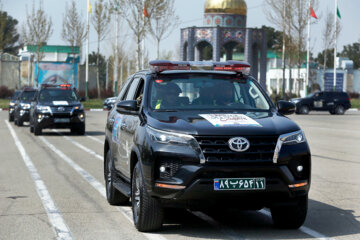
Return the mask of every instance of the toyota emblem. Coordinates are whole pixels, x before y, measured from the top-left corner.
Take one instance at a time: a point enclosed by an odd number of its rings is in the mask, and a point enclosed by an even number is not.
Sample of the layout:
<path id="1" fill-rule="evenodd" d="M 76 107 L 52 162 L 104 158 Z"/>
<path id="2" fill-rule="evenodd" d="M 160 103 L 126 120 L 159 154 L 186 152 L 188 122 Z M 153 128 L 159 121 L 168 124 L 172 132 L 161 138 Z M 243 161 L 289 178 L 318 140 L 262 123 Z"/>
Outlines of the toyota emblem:
<path id="1" fill-rule="evenodd" d="M 58 107 L 58 111 L 60 112 L 64 112 L 65 110 L 65 108 L 63 107 Z"/>
<path id="2" fill-rule="evenodd" d="M 229 148 L 234 151 L 239 152 L 243 152 L 249 149 L 250 145 L 250 143 L 246 138 L 240 137 L 234 137 L 236 138 L 231 138 L 228 142 Z"/>

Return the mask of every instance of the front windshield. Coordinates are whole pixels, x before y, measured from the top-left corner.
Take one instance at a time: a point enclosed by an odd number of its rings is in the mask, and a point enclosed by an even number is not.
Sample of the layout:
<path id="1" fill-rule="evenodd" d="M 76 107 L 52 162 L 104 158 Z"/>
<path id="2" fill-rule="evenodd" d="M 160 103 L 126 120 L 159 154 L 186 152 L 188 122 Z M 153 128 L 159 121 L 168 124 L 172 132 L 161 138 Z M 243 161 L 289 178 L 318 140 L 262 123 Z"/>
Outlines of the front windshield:
<path id="1" fill-rule="evenodd" d="M 21 92 L 20 91 L 16 91 L 11 99 L 12 100 L 14 100 L 18 97 Z"/>
<path id="2" fill-rule="evenodd" d="M 150 103 L 151 109 L 158 111 L 181 110 L 230 110 L 267 111 L 270 109 L 270 105 L 260 90 L 254 82 L 255 80 L 251 78 L 242 80 L 233 75 L 203 74 L 183 74 L 179 75 L 162 75 L 150 83 Z"/>
<path id="3" fill-rule="evenodd" d="M 35 92 L 36 91 L 24 91 L 21 96 L 20 100 L 23 101 L 30 101 L 34 98 Z"/>
<path id="4" fill-rule="evenodd" d="M 45 89 L 40 92 L 39 99 L 41 102 L 56 101 L 78 101 L 77 95 L 76 94 L 73 90 L 69 89 Z"/>

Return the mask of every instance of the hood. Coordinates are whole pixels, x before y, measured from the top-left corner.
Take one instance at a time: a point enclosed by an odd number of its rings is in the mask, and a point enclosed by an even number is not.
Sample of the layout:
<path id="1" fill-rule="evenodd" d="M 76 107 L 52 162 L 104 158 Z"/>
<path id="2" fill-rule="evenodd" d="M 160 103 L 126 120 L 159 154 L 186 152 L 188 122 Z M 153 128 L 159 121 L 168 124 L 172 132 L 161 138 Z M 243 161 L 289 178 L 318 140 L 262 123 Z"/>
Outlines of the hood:
<path id="1" fill-rule="evenodd" d="M 147 119 L 148 125 L 154 128 L 169 131 L 194 135 L 227 135 L 232 136 L 245 135 L 280 135 L 286 133 L 297 131 L 300 129 L 298 125 L 288 118 L 276 112 L 258 112 L 236 113 L 225 113 L 213 112 L 209 113 L 189 112 L 149 112 Z M 241 118 L 241 122 L 237 120 Z"/>

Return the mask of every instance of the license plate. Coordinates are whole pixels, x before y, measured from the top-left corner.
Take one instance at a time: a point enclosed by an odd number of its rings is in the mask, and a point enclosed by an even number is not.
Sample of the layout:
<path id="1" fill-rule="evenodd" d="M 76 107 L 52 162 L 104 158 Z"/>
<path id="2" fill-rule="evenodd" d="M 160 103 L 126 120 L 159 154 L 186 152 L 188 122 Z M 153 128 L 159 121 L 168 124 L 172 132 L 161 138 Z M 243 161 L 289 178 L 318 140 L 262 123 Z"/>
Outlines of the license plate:
<path id="1" fill-rule="evenodd" d="M 265 178 L 222 178 L 220 179 L 214 179 L 214 189 L 215 191 L 224 190 L 265 190 L 266 186 L 266 182 Z"/>
<path id="2" fill-rule="evenodd" d="M 54 121 L 56 123 L 69 123 L 70 121 L 70 119 L 68 118 L 55 118 Z"/>

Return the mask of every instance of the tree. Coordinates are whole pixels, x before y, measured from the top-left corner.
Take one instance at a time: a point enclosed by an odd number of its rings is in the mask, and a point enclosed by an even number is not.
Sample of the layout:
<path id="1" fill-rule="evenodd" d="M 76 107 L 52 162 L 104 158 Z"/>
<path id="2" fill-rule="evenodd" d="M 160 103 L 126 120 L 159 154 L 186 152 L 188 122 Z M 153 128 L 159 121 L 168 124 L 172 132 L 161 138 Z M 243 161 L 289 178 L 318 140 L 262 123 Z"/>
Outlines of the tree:
<path id="1" fill-rule="evenodd" d="M 346 57 L 353 61 L 354 63 L 354 68 L 356 69 L 360 68 L 360 43 L 353 43 L 351 46 L 350 44 L 345 46 L 341 54 L 342 57 Z"/>
<path id="2" fill-rule="evenodd" d="M 103 88 L 105 87 L 106 77 L 106 57 L 93 51 L 90 55 L 89 53 L 89 64 L 98 66 L 99 76 L 99 85 Z"/>
<path id="3" fill-rule="evenodd" d="M 160 7 L 155 9 L 153 13 L 150 18 L 150 25 L 149 32 L 156 42 L 157 51 L 157 55 L 156 58 L 159 59 L 160 53 L 160 42 L 165 39 L 177 28 L 180 23 L 179 17 L 175 14 L 174 1 L 175 0 L 168 0 L 164 2 L 164 4 Z"/>
<path id="4" fill-rule="evenodd" d="M 19 38 L 19 35 L 17 31 L 16 26 L 18 23 L 18 21 L 7 14 L 7 12 L 3 11 L 2 12 L 0 8 L 0 51 L 5 52 L 12 54 L 17 54 L 18 52 L 19 46 L 18 42 Z"/>
<path id="5" fill-rule="evenodd" d="M 48 17 L 42 7 L 42 2 L 39 7 L 36 11 L 34 2 L 30 16 L 27 10 L 26 13 L 26 21 L 24 25 L 22 25 L 22 39 L 26 45 L 36 45 L 36 57 L 37 65 L 39 68 L 39 63 L 44 56 L 44 54 L 41 49 L 46 43 L 51 36 L 53 32 L 52 23 L 51 17 Z M 36 84 L 38 84 L 39 71 L 38 69 L 36 77 Z"/>
<path id="6" fill-rule="evenodd" d="M 104 38 L 109 29 L 109 25 L 111 18 L 110 19 L 111 10 L 109 5 L 102 0 L 98 0 L 95 4 L 95 10 L 94 14 L 91 19 L 95 30 L 97 33 L 97 52 L 98 56 L 97 61 L 97 84 L 98 98 L 100 98 L 100 92 L 101 94 L 100 88 L 99 63 L 100 65 L 99 59 L 100 61 L 100 43 Z"/>
<path id="7" fill-rule="evenodd" d="M 278 31 L 272 27 L 267 26 L 263 25 L 260 29 L 265 30 L 267 38 L 267 47 L 268 49 L 272 49 L 274 52 L 279 53 L 281 52 L 282 44 L 282 36 L 283 32 L 279 31 Z"/>
<path id="8" fill-rule="evenodd" d="M 150 19 L 155 11 L 158 9 L 162 9 L 168 0 L 122 0 L 120 4 L 119 4 L 121 16 L 126 20 L 130 29 L 133 33 L 135 35 L 137 48 L 136 47 L 136 52 L 137 56 L 136 61 L 137 70 L 144 67 L 141 63 L 142 61 L 142 57 L 146 55 L 142 52 L 141 42 L 145 39 L 149 24 Z"/>
<path id="9" fill-rule="evenodd" d="M 315 61 L 320 64 L 326 62 L 325 59 L 325 51 L 326 53 L 326 58 L 329 59 L 334 59 L 334 49 L 332 48 L 333 49 L 329 49 L 323 50 L 324 51 L 318 53 L 317 58 L 316 57 Z M 326 67 L 331 68 L 335 67 L 334 66 L 334 61 L 330 61 L 325 64 L 327 64 Z M 324 70 L 326 70 L 325 67 Z"/>
<path id="10" fill-rule="evenodd" d="M 334 59 L 334 49 L 333 50 L 329 52 L 329 48 L 334 48 L 335 41 L 336 36 L 339 36 L 342 27 L 341 26 L 340 21 L 337 21 L 337 24 L 336 33 L 335 35 L 334 22 L 334 16 L 332 12 L 328 11 L 328 12 L 325 19 L 325 27 L 322 32 L 322 37 L 324 49 L 322 54 L 322 60 L 324 72 L 324 77 L 327 65 L 327 59 Z M 331 60 L 329 66 L 330 64 L 333 69 L 333 60 L 332 62 Z M 328 57 L 328 54 L 333 55 Z"/>
<path id="11" fill-rule="evenodd" d="M 75 84 L 75 47 L 79 47 L 81 48 L 82 43 L 86 36 L 85 28 L 85 24 L 80 14 L 77 12 L 75 0 L 72 0 L 70 9 L 69 7 L 68 9 L 68 4 L 66 2 L 65 13 L 63 17 L 62 39 L 67 42 L 70 46 L 73 57 L 73 62 L 72 60 L 73 66 L 73 84 Z"/>

